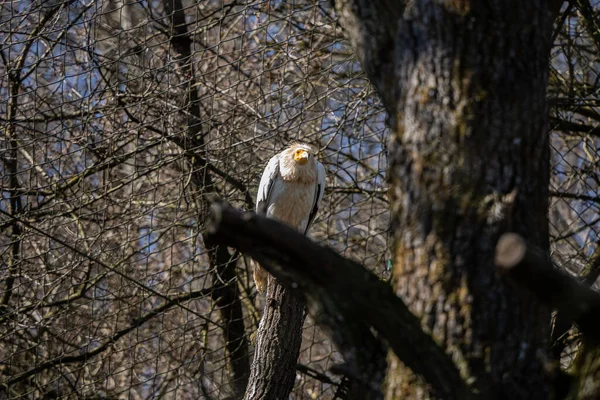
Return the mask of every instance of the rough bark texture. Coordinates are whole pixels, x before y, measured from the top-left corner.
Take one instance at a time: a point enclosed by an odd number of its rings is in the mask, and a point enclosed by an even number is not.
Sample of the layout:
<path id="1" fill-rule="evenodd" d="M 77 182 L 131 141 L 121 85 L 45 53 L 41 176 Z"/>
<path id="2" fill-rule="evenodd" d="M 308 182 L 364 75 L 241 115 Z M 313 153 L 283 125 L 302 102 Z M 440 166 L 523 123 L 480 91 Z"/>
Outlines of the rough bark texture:
<path id="1" fill-rule="evenodd" d="M 600 348 L 597 344 L 584 341 L 582 350 L 580 351 L 577 362 L 577 378 L 569 394 L 568 399 L 579 400 L 588 400 L 597 399 L 600 392 Z"/>
<path id="2" fill-rule="evenodd" d="M 305 318 L 304 311 L 304 300 L 283 286 L 273 277 L 269 276 L 264 313 L 257 332 L 256 346 L 248 385 L 244 399 L 248 400 L 259 399 L 287 399 L 294 385 L 296 374 L 296 366 L 302 339 L 302 326 Z"/>
<path id="3" fill-rule="evenodd" d="M 533 294 L 543 303 L 557 310 L 570 322 L 575 322 L 589 344 L 600 344 L 600 298 L 600 294 L 562 271 L 555 269 L 548 257 L 541 251 L 530 245 L 519 235 L 513 233 L 503 234 L 498 242 L 496 249 L 495 262 L 510 278 Z"/>
<path id="4" fill-rule="evenodd" d="M 336 6 L 364 67 L 386 104 L 394 132 L 389 149 L 394 245 L 394 289 L 420 319 L 423 326 L 451 356 L 465 378 L 479 387 L 485 395 L 501 398 L 545 398 L 549 396 L 539 354 L 545 353 L 549 312 L 526 294 L 516 289 L 496 273 L 493 263 L 494 245 L 501 233 L 513 229 L 544 250 L 548 250 L 547 204 L 549 173 L 549 151 L 547 129 L 546 91 L 553 10 L 546 1 L 416 1 L 407 3 L 399 20 L 388 21 L 395 13 L 383 13 L 373 2 L 337 0 Z M 387 398 L 427 396 L 430 391 L 391 353 L 386 384 Z M 380 30 L 396 29 L 392 44 Z"/>
<path id="5" fill-rule="evenodd" d="M 517 291 L 496 273 L 493 262 L 494 246 L 500 234 L 513 228 L 544 250 L 548 250 L 547 205 L 549 174 L 549 150 L 546 123 L 546 90 L 549 50 L 552 22 L 542 2 L 498 1 L 488 5 L 457 2 L 446 7 L 426 2 L 418 2 L 408 10 L 398 38 L 405 45 L 398 51 L 397 72 L 399 90 L 396 133 L 390 155 L 395 240 L 394 283 L 397 293 L 422 320 L 423 324 L 452 356 L 464 376 L 477 383 L 486 395 L 501 398 L 548 398 L 540 353 L 545 353 L 549 313 L 529 296 Z M 400 366 L 388 370 L 388 392 L 390 397 L 411 396 L 421 385 L 406 385 L 413 377 Z"/>

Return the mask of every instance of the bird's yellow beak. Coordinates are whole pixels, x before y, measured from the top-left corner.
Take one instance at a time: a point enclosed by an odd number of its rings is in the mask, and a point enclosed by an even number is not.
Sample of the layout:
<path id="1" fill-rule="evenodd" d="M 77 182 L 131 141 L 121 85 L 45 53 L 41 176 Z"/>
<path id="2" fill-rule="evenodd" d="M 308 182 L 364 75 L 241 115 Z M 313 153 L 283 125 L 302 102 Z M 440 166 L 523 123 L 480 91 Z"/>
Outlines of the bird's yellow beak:
<path id="1" fill-rule="evenodd" d="M 300 149 L 295 151 L 294 155 L 294 159 L 297 163 L 301 165 L 305 165 L 308 161 L 309 159 L 309 155 L 307 151 L 302 149 Z"/>

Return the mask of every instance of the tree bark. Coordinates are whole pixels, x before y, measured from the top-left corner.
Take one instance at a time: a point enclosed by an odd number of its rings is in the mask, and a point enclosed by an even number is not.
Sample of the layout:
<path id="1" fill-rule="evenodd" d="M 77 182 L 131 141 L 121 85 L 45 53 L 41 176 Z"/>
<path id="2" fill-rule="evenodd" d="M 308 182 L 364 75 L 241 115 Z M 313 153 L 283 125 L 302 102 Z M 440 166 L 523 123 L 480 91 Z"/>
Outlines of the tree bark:
<path id="1" fill-rule="evenodd" d="M 578 358 L 576 363 L 577 377 L 567 398 L 575 400 L 588 400 L 597 399 L 600 392 L 600 346 L 596 343 L 591 343 L 585 339 L 578 354 Z"/>
<path id="2" fill-rule="evenodd" d="M 539 305 L 532 297 L 519 291 L 496 273 L 493 262 L 494 246 L 500 234 L 512 228 L 544 251 L 548 251 L 547 206 L 549 174 L 549 148 L 547 130 L 546 90 L 554 8 L 544 1 L 495 0 L 486 2 L 456 1 L 416 1 L 407 3 L 401 18 L 393 20 L 395 13 L 379 11 L 384 2 L 336 0 L 338 13 L 370 78 L 379 91 L 388 111 L 393 132 L 389 149 L 390 169 L 389 174 L 394 240 L 393 284 L 396 292 L 421 319 L 422 325 L 451 356 L 464 377 L 479 386 L 487 397 L 510 398 L 547 398 L 549 394 L 540 357 L 547 349 L 549 310 Z M 430 395 L 430 390 L 390 353 L 385 395 L 389 398 L 410 398 Z M 391 37 L 380 32 L 395 29 Z"/>
<path id="3" fill-rule="evenodd" d="M 274 277 L 270 276 L 266 294 L 265 308 L 258 329 L 254 357 L 251 368 L 250 376 L 244 399 L 248 400 L 259 399 L 265 400 L 274 399 L 287 399 L 294 385 L 296 374 L 296 365 L 302 340 L 302 328 L 305 317 L 303 300 L 278 282 Z"/>
<path id="4" fill-rule="evenodd" d="M 569 323 L 575 322 L 588 343 L 600 345 L 600 321 L 598 317 L 600 313 L 600 294 L 566 273 L 555 268 L 545 254 L 534 247 L 528 245 L 522 237 L 513 233 L 506 233 L 500 239 L 496 247 L 495 263 L 512 279 L 521 286 L 525 287 L 543 303 L 557 310 Z"/>
<path id="5" fill-rule="evenodd" d="M 394 287 L 427 329 L 450 353 L 464 376 L 479 383 L 486 395 L 501 398 L 549 398 L 541 358 L 547 347 L 549 310 L 537 304 L 532 297 L 517 292 L 495 272 L 493 263 L 494 245 L 500 234 L 512 227 L 543 249 L 548 251 L 547 205 L 549 174 L 549 153 L 545 101 L 551 19 L 538 11 L 544 6 L 536 2 L 497 2 L 489 9 L 480 4 L 476 10 L 453 9 L 427 4 L 416 5 L 409 12 L 410 18 L 400 31 L 399 40 L 406 45 L 399 53 L 397 73 L 400 90 L 396 130 L 390 155 L 394 234 Z M 388 397 L 405 397 L 427 389 L 413 380 L 411 373 L 397 362 L 388 371 Z"/>

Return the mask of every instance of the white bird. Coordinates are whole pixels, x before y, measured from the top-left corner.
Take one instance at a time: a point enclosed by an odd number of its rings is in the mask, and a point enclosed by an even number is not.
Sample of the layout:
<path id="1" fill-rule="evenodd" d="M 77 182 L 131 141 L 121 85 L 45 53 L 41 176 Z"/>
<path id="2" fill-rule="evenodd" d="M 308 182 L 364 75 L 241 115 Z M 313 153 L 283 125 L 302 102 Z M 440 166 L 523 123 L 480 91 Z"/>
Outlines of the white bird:
<path id="1" fill-rule="evenodd" d="M 291 226 L 304 234 L 308 231 L 316 215 L 323 196 L 326 183 L 326 174 L 324 166 L 315 158 L 315 152 L 310 145 L 303 143 L 293 143 L 285 150 L 272 157 L 264 170 L 259 186 L 256 204 L 256 212 L 285 223 Z M 254 262 L 254 279 L 259 292 L 263 292 L 267 289 L 268 277 L 267 272 Z"/>

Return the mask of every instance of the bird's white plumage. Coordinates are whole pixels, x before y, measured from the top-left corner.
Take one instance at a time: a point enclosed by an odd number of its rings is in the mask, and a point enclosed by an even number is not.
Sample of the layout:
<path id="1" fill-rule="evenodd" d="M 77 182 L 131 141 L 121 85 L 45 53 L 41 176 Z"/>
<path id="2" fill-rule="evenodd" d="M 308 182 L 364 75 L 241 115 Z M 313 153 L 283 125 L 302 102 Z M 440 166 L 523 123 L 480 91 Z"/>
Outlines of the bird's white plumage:
<path id="1" fill-rule="evenodd" d="M 258 191 L 256 205 L 256 212 L 265 214 L 269 217 L 280 220 L 292 226 L 305 233 L 313 221 L 323 196 L 326 182 L 326 173 L 323 165 L 313 157 L 306 166 L 296 166 L 296 168 L 312 168 L 316 171 L 314 178 L 303 181 L 296 179 L 285 180 L 282 175 L 280 159 L 286 155 L 284 151 L 271 158 L 266 167 L 261 178 Z"/>
<path id="2" fill-rule="evenodd" d="M 256 212 L 285 223 L 305 234 L 313 222 L 322 200 L 326 183 L 326 172 L 324 166 L 316 159 L 311 147 L 305 144 L 297 143 L 271 158 L 264 171 L 259 185 L 256 203 Z M 255 264 L 255 281 L 260 292 L 265 290 L 267 273 Z"/>

